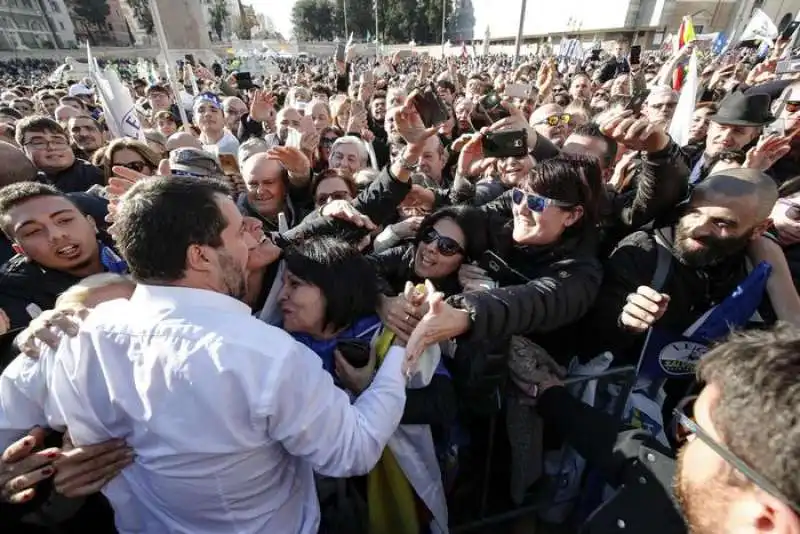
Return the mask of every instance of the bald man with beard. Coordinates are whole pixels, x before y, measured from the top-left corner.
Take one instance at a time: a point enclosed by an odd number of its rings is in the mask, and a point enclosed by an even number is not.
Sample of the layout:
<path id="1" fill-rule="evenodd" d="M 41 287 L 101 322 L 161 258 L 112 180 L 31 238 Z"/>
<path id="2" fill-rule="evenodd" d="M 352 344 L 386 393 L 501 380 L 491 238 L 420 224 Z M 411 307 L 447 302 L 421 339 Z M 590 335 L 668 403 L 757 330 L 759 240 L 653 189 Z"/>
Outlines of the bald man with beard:
<path id="1" fill-rule="evenodd" d="M 604 280 L 594 307 L 582 323 L 585 329 L 592 331 L 590 347 L 584 347 L 584 354 L 595 354 L 609 349 L 615 356 L 615 365 L 636 364 L 648 338 L 647 331 L 655 324 L 658 330 L 680 335 L 706 312 L 729 296 L 748 275 L 747 248 L 750 243 L 760 238 L 771 224 L 770 212 L 778 196 L 775 182 L 763 172 L 752 169 L 730 169 L 711 175 L 694 189 L 688 202 L 680 208 L 682 214 L 675 225 L 648 231 L 636 231 L 621 241 L 606 263 Z M 774 316 L 764 298 L 761 302 L 762 317 Z M 656 277 L 660 262 L 665 262 L 668 269 Z"/>

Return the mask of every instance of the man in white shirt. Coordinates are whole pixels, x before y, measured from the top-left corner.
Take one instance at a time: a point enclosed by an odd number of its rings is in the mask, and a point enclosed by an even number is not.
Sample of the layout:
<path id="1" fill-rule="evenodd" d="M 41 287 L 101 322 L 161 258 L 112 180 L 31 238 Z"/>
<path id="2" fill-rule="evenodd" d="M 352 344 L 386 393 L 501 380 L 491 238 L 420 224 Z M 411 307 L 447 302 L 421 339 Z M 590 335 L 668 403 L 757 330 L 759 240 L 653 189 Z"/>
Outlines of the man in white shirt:
<path id="1" fill-rule="evenodd" d="M 370 386 L 353 404 L 322 367 L 319 357 L 284 332 L 252 318 L 250 309 L 238 299 L 245 295 L 247 254 L 255 246 L 224 186 L 191 178 L 171 177 L 140 181 L 123 199 L 115 226 L 119 247 L 139 285 L 131 299 L 108 302 L 97 307 L 84 322 L 77 336 L 63 341 L 56 355 L 42 355 L 50 366 L 50 409 L 65 421 L 76 446 L 121 438 L 135 450 L 137 460 L 103 490 L 113 507 L 119 533 L 265 534 L 270 533 L 317 533 L 320 513 L 312 473 L 341 478 L 366 473 L 374 466 L 400 420 L 405 405 L 405 350 L 393 346 Z"/>
<path id="2" fill-rule="evenodd" d="M 226 129 L 226 124 L 221 101 L 214 93 L 203 92 L 196 97 L 193 108 L 193 115 L 196 126 L 201 130 L 200 139 L 204 150 L 215 155 L 224 154 L 238 154 L 239 142 L 235 135 Z"/>

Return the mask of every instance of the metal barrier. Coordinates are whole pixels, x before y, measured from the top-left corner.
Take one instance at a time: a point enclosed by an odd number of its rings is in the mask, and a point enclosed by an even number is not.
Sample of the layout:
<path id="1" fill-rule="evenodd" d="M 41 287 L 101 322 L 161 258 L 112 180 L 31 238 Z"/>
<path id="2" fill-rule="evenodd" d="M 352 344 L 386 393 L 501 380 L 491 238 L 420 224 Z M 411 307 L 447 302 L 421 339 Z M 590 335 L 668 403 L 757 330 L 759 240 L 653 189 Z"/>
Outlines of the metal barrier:
<path id="1" fill-rule="evenodd" d="M 552 504 L 558 488 L 549 487 L 540 495 L 536 495 L 533 503 L 500 512 L 492 515 L 487 515 L 487 503 L 492 471 L 492 462 L 494 454 L 494 437 L 496 430 L 498 414 L 494 414 L 489 420 L 489 440 L 484 471 L 483 488 L 480 499 L 480 510 L 478 519 L 461 525 L 457 525 L 450 529 L 451 534 L 461 534 L 479 532 L 488 527 L 516 519 L 533 513 L 543 509 Z M 621 421 L 624 414 L 626 402 L 635 383 L 636 373 L 636 367 L 632 365 L 609 369 L 596 375 L 569 378 L 564 381 L 565 386 L 580 386 L 578 398 L 582 397 L 590 383 L 606 379 L 623 378 L 623 384 L 619 396 L 615 399 L 615 403 L 612 413 L 616 419 Z M 561 469 L 564 465 L 566 450 L 561 457 Z M 613 380 L 608 380 L 604 383 L 609 383 Z"/>

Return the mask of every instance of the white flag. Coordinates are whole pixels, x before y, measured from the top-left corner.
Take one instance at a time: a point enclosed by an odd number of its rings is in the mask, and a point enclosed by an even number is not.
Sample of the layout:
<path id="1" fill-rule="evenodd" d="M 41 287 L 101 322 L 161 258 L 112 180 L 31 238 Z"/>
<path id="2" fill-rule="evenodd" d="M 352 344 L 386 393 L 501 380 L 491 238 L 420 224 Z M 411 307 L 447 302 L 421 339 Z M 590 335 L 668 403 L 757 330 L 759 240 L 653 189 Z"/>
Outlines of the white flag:
<path id="1" fill-rule="evenodd" d="M 682 87 L 675 113 L 671 122 L 669 130 L 669 134 L 674 142 L 680 147 L 687 145 L 689 141 L 690 130 L 692 123 L 692 119 L 695 108 L 699 82 L 697 54 L 693 51 L 689 62 L 687 75 Z"/>
<path id="2" fill-rule="evenodd" d="M 778 37 L 779 32 L 777 27 L 769 16 L 760 9 L 755 9 L 752 16 L 739 41 L 747 41 L 752 40 L 767 41 L 771 47 L 773 41 Z"/>
<path id="3" fill-rule="evenodd" d="M 103 72 L 92 56 L 91 50 L 87 42 L 87 54 L 91 78 L 103 109 L 103 113 L 109 130 L 115 138 L 128 137 L 145 141 L 144 135 L 137 115 L 132 97 L 120 81 L 117 72 L 107 67 Z"/>

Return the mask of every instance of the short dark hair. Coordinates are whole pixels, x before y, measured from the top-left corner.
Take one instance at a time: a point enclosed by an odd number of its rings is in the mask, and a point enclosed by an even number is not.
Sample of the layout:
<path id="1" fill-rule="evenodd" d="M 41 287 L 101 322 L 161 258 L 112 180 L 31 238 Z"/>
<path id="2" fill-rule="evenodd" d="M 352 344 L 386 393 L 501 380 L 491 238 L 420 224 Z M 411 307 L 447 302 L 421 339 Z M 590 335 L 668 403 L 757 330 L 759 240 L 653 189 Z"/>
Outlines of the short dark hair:
<path id="1" fill-rule="evenodd" d="M 15 207 L 29 200 L 41 197 L 58 197 L 63 198 L 74 204 L 67 195 L 51 185 L 36 182 L 25 181 L 10 184 L 0 188 L 0 221 Z M 3 223 L 2 230 L 9 239 L 14 240 L 13 231 Z"/>
<path id="2" fill-rule="evenodd" d="M 4 106 L 0 107 L 0 115 L 4 115 L 12 117 L 17 120 L 21 120 L 23 118 L 20 112 L 10 107 L 4 105 Z"/>
<path id="3" fill-rule="evenodd" d="M 341 169 L 326 169 L 315 176 L 311 183 L 310 188 L 311 197 L 313 199 L 320 184 L 326 180 L 336 178 L 344 181 L 351 195 L 355 198 L 358 193 L 354 178 L 350 173 L 351 172 Z"/>
<path id="4" fill-rule="evenodd" d="M 293 244 L 283 251 L 287 270 L 300 279 L 319 288 L 326 301 L 324 315 L 325 327 L 329 326 L 337 330 L 344 328 L 360 318 L 376 313 L 379 294 L 377 274 L 372 264 L 359 250 L 343 241 L 329 237 L 312 237 L 304 241 Z"/>
<path id="5" fill-rule="evenodd" d="M 162 93 L 167 95 L 171 95 L 171 91 L 165 86 L 160 84 L 153 84 L 148 87 L 145 94 L 149 97 L 153 93 Z"/>
<path id="6" fill-rule="evenodd" d="M 87 109 L 85 104 L 82 99 L 76 96 L 72 96 L 68 95 L 63 97 L 59 99 L 59 104 L 63 105 L 67 102 L 71 102 L 76 103 L 81 107 L 81 109 L 85 111 Z"/>
<path id="7" fill-rule="evenodd" d="M 68 124 L 70 124 L 76 120 L 89 120 L 95 127 L 100 133 L 104 130 L 101 127 L 99 122 L 93 118 L 87 115 L 79 115 L 77 116 L 73 116 L 68 119 Z"/>
<path id="8" fill-rule="evenodd" d="M 324 85 L 320 84 L 316 84 L 311 87 L 311 91 L 310 91 L 312 95 L 315 93 L 321 93 L 325 94 L 328 98 L 332 96 L 332 92 L 330 88 Z"/>
<path id="9" fill-rule="evenodd" d="M 127 262 L 132 275 L 139 281 L 169 282 L 181 279 L 186 272 L 186 252 L 190 245 L 222 246 L 221 232 L 229 225 L 217 202 L 217 195 L 230 195 L 230 189 L 223 183 L 215 180 L 174 176 L 155 178 L 141 181 L 134 185 L 125 196 L 115 222 L 115 238 L 120 252 Z"/>
<path id="10" fill-rule="evenodd" d="M 718 401 L 711 408 L 713 422 L 724 443 L 732 452 L 773 484 L 793 503 L 800 503 L 800 434 L 800 331 L 787 325 L 781 325 L 769 331 L 753 331 L 736 334 L 706 354 L 698 365 L 698 375 L 701 380 L 718 388 L 720 393 Z"/>
<path id="11" fill-rule="evenodd" d="M 597 159 L 581 155 L 562 154 L 556 157 L 540 162 L 532 171 L 526 184 L 531 191 L 549 198 L 582 206 L 584 211 L 584 216 L 577 228 L 585 226 L 584 222 L 594 224 L 598 221 L 605 196 L 601 170 Z"/>
<path id="12" fill-rule="evenodd" d="M 603 161 L 604 167 L 608 168 L 612 165 L 616 158 L 618 150 L 618 144 L 616 140 L 603 133 L 601 127 L 597 124 L 593 122 L 590 122 L 577 126 L 573 132 L 574 135 L 585 137 L 601 139 L 606 142 L 606 150 L 603 157 Z"/>
<path id="13" fill-rule="evenodd" d="M 456 94 L 456 88 L 454 84 L 450 81 L 448 80 L 439 80 L 436 84 L 437 88 L 441 88 L 449 91 L 453 94 Z"/>
<path id="14" fill-rule="evenodd" d="M 70 136 L 59 123 L 52 118 L 40 115 L 33 115 L 23 119 L 16 124 L 16 140 L 19 145 L 22 146 L 27 133 L 49 133 L 61 135 L 68 140 Z"/>

